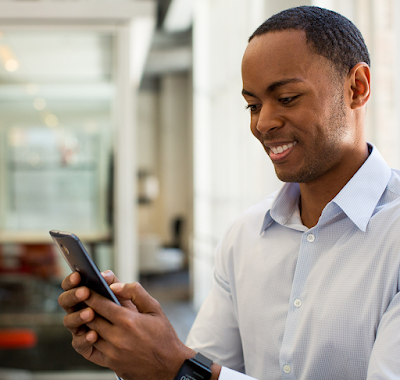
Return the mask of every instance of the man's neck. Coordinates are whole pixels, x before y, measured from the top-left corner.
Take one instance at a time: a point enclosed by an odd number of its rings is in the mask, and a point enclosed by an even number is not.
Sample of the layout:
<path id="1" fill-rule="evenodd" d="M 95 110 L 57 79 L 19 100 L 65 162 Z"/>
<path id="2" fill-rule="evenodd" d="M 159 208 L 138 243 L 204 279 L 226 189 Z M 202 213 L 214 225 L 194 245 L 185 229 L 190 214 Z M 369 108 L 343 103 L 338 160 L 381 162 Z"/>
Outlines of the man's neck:
<path id="1" fill-rule="evenodd" d="M 314 181 L 309 183 L 300 183 L 300 201 L 299 205 L 302 222 L 308 228 L 314 227 L 318 222 L 323 210 L 328 203 L 337 195 L 363 164 L 368 157 L 369 153 L 367 148 L 364 155 L 360 156 L 358 160 L 354 160 L 353 164 L 345 167 L 340 170 L 336 170 L 326 174 Z"/>
<path id="2" fill-rule="evenodd" d="M 328 194 L 322 194 L 319 192 L 308 191 L 308 187 L 304 191 L 300 183 L 301 193 L 299 204 L 301 218 L 302 222 L 306 227 L 311 228 L 315 226 L 318 222 L 322 212 L 326 205 L 334 198 L 337 193 L 328 197 L 326 195 Z"/>

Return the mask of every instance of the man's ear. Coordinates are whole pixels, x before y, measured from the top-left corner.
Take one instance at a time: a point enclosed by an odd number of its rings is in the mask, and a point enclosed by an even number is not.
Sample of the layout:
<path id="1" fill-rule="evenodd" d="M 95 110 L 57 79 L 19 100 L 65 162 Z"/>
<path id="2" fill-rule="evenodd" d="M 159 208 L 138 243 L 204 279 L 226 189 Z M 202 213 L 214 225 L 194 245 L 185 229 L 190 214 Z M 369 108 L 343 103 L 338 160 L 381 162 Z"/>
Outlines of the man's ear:
<path id="1" fill-rule="evenodd" d="M 363 106 L 368 102 L 370 95 L 370 69 L 368 65 L 364 62 L 360 62 L 353 67 L 350 71 L 348 75 L 349 82 L 350 86 L 350 104 L 352 109 L 359 108 Z"/>

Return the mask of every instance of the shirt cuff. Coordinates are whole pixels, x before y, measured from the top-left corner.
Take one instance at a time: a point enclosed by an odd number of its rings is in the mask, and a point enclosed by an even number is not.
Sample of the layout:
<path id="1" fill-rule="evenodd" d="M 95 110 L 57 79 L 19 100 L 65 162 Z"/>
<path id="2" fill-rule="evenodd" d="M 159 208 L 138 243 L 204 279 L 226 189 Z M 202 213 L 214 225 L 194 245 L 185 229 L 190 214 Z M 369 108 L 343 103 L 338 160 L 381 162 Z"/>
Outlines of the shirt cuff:
<path id="1" fill-rule="evenodd" d="M 225 367 L 222 367 L 221 370 L 219 377 L 219 380 L 248 380 L 252 379 L 255 380 L 255 379 L 251 377 L 235 371 L 229 369 Z M 119 377 L 115 374 L 117 380 L 123 380 L 123 379 Z"/>
<path id="2" fill-rule="evenodd" d="M 221 371 L 219 376 L 219 380 L 251 380 L 251 379 L 255 380 L 255 379 L 251 377 L 238 372 L 232 370 L 222 366 Z"/>
<path id="3" fill-rule="evenodd" d="M 235 371 L 229 369 L 225 367 L 222 367 L 221 370 L 219 377 L 219 380 L 248 380 L 252 379 L 255 380 L 255 379 L 251 377 Z M 119 377 L 115 374 L 117 380 L 123 380 L 123 379 Z"/>

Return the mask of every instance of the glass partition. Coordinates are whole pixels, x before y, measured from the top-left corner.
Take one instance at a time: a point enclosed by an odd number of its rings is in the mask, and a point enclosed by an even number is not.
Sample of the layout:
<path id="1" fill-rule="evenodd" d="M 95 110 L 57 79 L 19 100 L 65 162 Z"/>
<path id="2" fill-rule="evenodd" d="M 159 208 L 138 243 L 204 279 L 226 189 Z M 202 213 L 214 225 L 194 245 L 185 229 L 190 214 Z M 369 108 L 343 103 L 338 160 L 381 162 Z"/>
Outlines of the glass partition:
<path id="1" fill-rule="evenodd" d="M 33 371 L 91 369 L 98 368 L 83 359 L 72 350 L 70 334 L 62 325 L 64 314 L 57 302 L 61 279 L 70 272 L 52 243 L 48 231 L 52 229 L 71 231 L 79 235 L 102 271 L 113 266 L 112 211 L 115 81 L 114 54 L 116 38 L 112 29 L 66 27 L 42 31 L 37 28 L 0 30 L 0 367 Z"/>
<path id="2" fill-rule="evenodd" d="M 93 240 L 98 236 L 106 236 L 110 229 L 108 213 L 110 209 L 109 195 L 111 151 L 112 145 L 112 115 L 114 91 L 113 74 L 113 35 L 108 32 L 60 31 L 55 33 L 41 32 L 14 32 L 1 33 L 0 44 L 0 135 L 2 151 L 0 160 L 2 189 L 1 194 L 1 229 L 3 234 L 18 232 L 20 239 L 22 234 L 35 232 L 43 236 L 50 229 L 72 230 L 82 235 L 90 234 Z"/>

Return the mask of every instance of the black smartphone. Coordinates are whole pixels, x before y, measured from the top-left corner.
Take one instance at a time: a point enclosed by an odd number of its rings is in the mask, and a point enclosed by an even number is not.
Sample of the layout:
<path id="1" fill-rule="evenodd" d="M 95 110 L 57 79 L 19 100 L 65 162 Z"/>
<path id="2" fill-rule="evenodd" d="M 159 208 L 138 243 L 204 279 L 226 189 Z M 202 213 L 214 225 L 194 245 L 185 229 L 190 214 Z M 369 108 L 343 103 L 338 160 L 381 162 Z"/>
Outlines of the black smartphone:
<path id="1" fill-rule="evenodd" d="M 81 286 L 85 286 L 93 290 L 99 294 L 113 301 L 120 306 L 120 303 L 101 274 L 98 268 L 89 255 L 79 238 L 72 233 L 53 230 L 49 232 L 52 238 L 59 249 L 62 255 L 67 262 L 72 271 L 76 271 L 80 273 L 81 277 Z"/>

